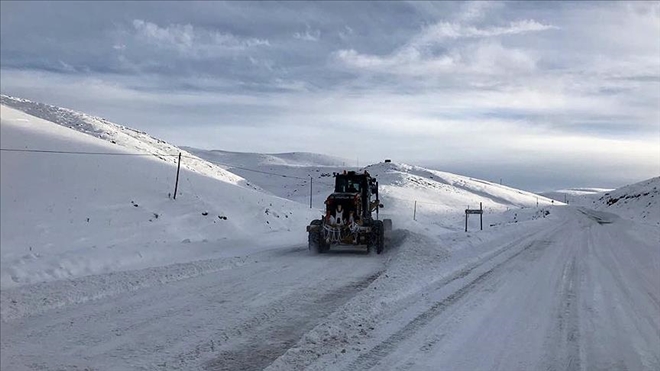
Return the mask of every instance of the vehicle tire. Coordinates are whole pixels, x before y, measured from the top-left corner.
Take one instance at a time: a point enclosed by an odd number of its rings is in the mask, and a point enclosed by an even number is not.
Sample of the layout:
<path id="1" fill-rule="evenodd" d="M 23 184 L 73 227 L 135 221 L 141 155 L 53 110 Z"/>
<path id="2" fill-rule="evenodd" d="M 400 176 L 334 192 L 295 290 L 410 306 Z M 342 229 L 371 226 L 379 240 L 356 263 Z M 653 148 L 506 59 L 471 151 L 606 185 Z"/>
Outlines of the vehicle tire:
<path id="1" fill-rule="evenodd" d="M 367 254 L 371 254 L 371 252 L 377 249 L 378 243 L 379 228 L 377 220 L 376 222 L 375 220 L 371 227 L 371 230 L 367 244 Z"/>
<path id="2" fill-rule="evenodd" d="M 373 250 L 375 248 L 377 254 L 382 253 L 384 245 L 384 234 L 383 221 L 377 220 L 373 222 L 369 247 Z"/>
<path id="3" fill-rule="evenodd" d="M 325 242 L 322 237 L 322 224 L 321 220 L 313 220 L 309 225 L 316 226 L 320 226 L 315 230 L 313 230 L 308 233 L 308 249 L 313 253 L 323 253 L 324 249 Z"/>
<path id="4" fill-rule="evenodd" d="M 384 231 L 385 229 L 382 221 L 376 221 L 376 225 L 378 225 L 378 235 L 376 249 L 377 254 L 381 254 L 383 252 L 384 248 Z"/>
<path id="5" fill-rule="evenodd" d="M 328 251 L 329 251 L 330 247 L 328 243 L 326 241 L 323 234 L 323 229 L 319 229 L 318 242 L 318 252 L 320 253 L 324 253 Z"/>

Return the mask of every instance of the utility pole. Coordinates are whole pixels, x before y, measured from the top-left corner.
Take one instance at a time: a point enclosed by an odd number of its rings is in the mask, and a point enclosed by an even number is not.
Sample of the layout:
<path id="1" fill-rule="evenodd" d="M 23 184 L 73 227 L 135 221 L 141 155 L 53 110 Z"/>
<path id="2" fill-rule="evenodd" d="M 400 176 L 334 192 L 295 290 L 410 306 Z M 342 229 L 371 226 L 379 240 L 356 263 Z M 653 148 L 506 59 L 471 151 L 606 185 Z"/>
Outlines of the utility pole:
<path id="1" fill-rule="evenodd" d="M 312 201 L 313 185 L 313 179 L 310 175 L 310 210 L 312 207 Z"/>
<path id="2" fill-rule="evenodd" d="M 181 152 L 179 152 L 178 159 L 177 170 L 175 186 L 174 194 L 173 198 L 176 199 L 178 188 L 179 175 L 180 171 L 181 157 Z"/>

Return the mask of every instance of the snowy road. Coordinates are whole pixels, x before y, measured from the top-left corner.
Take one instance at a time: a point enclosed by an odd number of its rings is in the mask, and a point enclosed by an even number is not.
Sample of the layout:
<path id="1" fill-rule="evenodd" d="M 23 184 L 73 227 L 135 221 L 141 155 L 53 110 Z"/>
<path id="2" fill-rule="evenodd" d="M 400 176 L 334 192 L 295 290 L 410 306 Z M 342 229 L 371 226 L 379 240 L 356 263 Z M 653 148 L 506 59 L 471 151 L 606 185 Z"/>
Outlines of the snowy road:
<path id="1" fill-rule="evenodd" d="M 546 226 L 514 242 L 492 258 L 458 272 L 401 306 L 403 310 L 390 315 L 368 350 L 358 355 L 345 369 L 449 370 L 655 370 L 660 369 L 660 250 L 658 246 L 657 227 L 643 228 L 610 214 L 568 209 L 563 221 L 552 226 Z"/>
<path id="2" fill-rule="evenodd" d="M 503 229 L 472 249 L 480 252 L 478 256 L 459 251 L 439 256 L 436 274 L 414 290 L 401 284 L 402 276 L 415 277 L 416 264 L 396 264 L 405 258 L 414 239 L 408 237 L 399 248 L 377 257 L 348 251 L 316 256 L 309 255 L 304 247 L 278 249 L 252 254 L 237 261 L 208 263 L 214 268 L 186 278 L 157 284 L 6 321 L 2 324 L 1 369 L 205 369 L 209 370 L 288 369 L 495 370 L 660 370 L 660 252 L 657 226 L 636 224 L 609 214 L 566 207 L 553 211 L 559 217 L 535 222 L 527 228 Z M 335 344 L 322 337 L 323 324 L 333 320 L 340 328 L 344 322 L 335 319 L 367 316 L 365 307 L 378 315 L 367 330 L 347 327 L 331 335 Z M 397 298 L 383 304 L 382 297 Z"/>
<path id="3" fill-rule="evenodd" d="M 44 314 L 2 324 L 2 368 L 7 370 L 32 369 L 62 369 L 79 368 L 104 369 L 203 368 L 218 370 L 262 369 L 283 353 L 318 322 L 374 280 L 383 267 L 383 257 L 365 256 L 361 251 L 349 250 L 333 252 L 322 257 L 310 256 L 306 246 L 253 254 L 228 268 L 194 277 L 121 294 L 104 299 L 64 307 Z"/>

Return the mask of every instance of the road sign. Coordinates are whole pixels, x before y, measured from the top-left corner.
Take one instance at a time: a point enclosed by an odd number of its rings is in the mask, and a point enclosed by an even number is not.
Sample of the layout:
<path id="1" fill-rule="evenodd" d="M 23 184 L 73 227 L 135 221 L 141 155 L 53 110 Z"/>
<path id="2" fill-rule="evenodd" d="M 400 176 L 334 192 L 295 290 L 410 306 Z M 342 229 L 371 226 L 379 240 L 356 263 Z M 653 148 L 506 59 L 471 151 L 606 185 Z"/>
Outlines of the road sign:
<path id="1" fill-rule="evenodd" d="M 468 230 L 468 215 L 471 214 L 476 214 L 480 215 L 480 229 L 483 230 L 483 209 L 481 201 L 480 203 L 480 208 L 478 209 L 469 209 L 465 209 L 465 232 L 469 231 Z"/>

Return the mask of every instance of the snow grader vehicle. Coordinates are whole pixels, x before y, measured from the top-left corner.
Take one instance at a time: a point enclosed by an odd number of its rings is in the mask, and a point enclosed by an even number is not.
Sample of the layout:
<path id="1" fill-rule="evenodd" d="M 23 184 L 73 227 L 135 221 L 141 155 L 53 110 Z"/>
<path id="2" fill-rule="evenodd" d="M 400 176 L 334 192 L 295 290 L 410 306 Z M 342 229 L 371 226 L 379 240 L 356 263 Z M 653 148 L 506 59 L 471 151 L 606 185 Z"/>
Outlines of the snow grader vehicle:
<path id="1" fill-rule="evenodd" d="M 332 245 L 361 245 L 366 247 L 368 254 L 374 249 L 379 255 L 384 250 L 384 232 L 391 229 L 392 223 L 390 219 L 378 220 L 378 214 L 379 208 L 383 207 L 378 196 L 378 182 L 366 171 L 359 173 L 353 171 L 345 172 L 341 174 L 335 174 L 335 183 L 334 192 L 328 196 L 325 202 L 325 213 L 320 219 L 314 220 L 307 226 L 309 249 L 314 252 L 321 253 L 328 251 Z M 372 216 L 375 211 L 376 219 Z"/>

